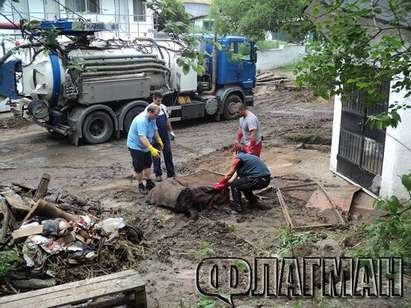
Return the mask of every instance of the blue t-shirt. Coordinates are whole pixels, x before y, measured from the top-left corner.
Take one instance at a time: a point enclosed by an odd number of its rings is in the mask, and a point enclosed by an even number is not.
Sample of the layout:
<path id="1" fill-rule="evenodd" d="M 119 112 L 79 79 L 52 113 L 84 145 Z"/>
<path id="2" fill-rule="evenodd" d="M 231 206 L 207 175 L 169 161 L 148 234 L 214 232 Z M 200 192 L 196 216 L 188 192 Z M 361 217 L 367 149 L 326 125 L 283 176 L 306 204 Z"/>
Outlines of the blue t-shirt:
<path id="1" fill-rule="evenodd" d="M 146 112 L 142 112 L 134 118 L 132 122 L 128 133 L 127 144 L 128 148 L 145 152 L 148 152 L 147 148 L 140 142 L 139 136 L 145 136 L 152 145 L 157 128 L 155 119 L 153 120 L 149 120 Z"/>
<path id="2" fill-rule="evenodd" d="M 270 176 L 270 172 L 265 163 L 259 158 L 253 155 L 240 152 L 237 157 L 240 161 L 237 168 L 237 174 L 241 177 L 247 177 L 256 178 Z"/>

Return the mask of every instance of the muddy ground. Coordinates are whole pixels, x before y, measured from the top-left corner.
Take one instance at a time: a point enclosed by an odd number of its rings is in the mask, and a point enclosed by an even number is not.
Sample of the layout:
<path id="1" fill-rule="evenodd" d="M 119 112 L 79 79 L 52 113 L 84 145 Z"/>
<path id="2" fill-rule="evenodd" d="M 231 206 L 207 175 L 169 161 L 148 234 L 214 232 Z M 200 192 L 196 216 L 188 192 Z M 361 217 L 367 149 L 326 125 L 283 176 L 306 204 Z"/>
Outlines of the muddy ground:
<path id="1" fill-rule="evenodd" d="M 205 257 L 218 256 L 232 256 L 250 259 L 256 256 L 278 256 L 282 248 L 279 236 L 286 226 L 277 198 L 273 195 L 264 201 L 273 207 L 269 210 L 250 210 L 241 215 L 218 208 L 209 209 L 201 213 L 199 220 L 195 222 L 182 215 L 177 215 L 165 209 L 151 207 L 136 191 L 136 184 L 128 179 L 132 172 L 125 139 L 116 140 L 100 145 L 73 147 L 67 140 L 53 138 L 44 130 L 36 125 L 19 122 L 15 127 L 9 121 L 0 125 L 0 184 L 21 183 L 35 187 L 42 173 L 47 171 L 52 177 L 50 191 L 65 190 L 97 203 L 113 213 L 118 213 L 144 230 L 145 239 L 141 256 L 132 266 L 140 272 L 146 282 L 149 307 L 204 307 L 209 300 L 203 297 L 197 292 L 195 284 L 195 270 L 199 261 Z M 266 86 L 256 88 L 255 112 L 260 119 L 264 136 L 264 145 L 262 157 L 267 163 L 277 184 L 287 178 L 314 179 L 328 185 L 347 186 L 346 182 L 328 172 L 329 152 L 322 150 L 303 149 L 297 145 L 303 142 L 329 145 L 331 140 L 332 112 L 333 105 L 315 98 L 307 91 L 275 90 Z M 185 175 L 204 169 L 220 172 L 226 171 L 230 161 L 230 154 L 227 147 L 233 143 L 238 121 L 210 122 L 199 120 L 175 125 L 176 139 L 173 143 L 173 152 L 178 175 Z M 327 299 L 305 300 L 233 298 L 237 307 L 323 307 L 354 306 L 398 307 L 398 301 L 382 300 L 333 300 Z M 306 232 L 312 243 L 326 238 L 341 241 L 350 231 L 338 229 L 334 231 Z M 293 213 L 295 220 L 304 220 L 307 210 L 296 209 Z M 312 249 L 308 246 L 297 253 L 301 256 L 309 255 Z M 354 220 L 349 226 L 359 224 L 360 220 Z M 216 301 L 216 306 L 225 305 L 220 301 Z M 359 242 L 354 240 L 352 246 Z"/>

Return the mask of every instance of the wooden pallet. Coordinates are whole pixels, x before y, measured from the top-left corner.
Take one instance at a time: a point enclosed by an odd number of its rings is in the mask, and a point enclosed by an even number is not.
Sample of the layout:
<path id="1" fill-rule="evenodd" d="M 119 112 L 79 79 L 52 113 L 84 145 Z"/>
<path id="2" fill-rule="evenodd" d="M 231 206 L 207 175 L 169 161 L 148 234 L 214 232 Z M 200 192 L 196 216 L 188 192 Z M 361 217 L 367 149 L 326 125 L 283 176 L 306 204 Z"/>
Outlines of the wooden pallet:
<path id="1" fill-rule="evenodd" d="M 147 308 L 145 289 L 145 284 L 138 273 L 133 270 L 128 270 L 119 273 L 111 274 L 52 287 L 23 293 L 0 298 L 0 307 L 14 308 L 47 307 L 115 307 L 121 305 L 125 305 L 129 307 Z"/>

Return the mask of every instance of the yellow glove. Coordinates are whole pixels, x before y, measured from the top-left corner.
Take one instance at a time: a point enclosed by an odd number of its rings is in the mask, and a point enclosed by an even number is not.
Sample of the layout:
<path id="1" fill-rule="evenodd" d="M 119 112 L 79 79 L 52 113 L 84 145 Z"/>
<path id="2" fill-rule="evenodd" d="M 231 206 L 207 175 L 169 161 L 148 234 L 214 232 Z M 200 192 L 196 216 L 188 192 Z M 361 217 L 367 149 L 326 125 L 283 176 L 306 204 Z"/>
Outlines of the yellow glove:
<path id="1" fill-rule="evenodd" d="M 148 149 L 151 154 L 154 158 L 160 158 L 160 152 L 150 144 L 147 149 Z"/>
<path id="2" fill-rule="evenodd" d="M 160 136 L 157 136 L 156 138 L 156 142 L 160 148 L 161 152 L 164 148 L 164 145 L 162 141 Z"/>

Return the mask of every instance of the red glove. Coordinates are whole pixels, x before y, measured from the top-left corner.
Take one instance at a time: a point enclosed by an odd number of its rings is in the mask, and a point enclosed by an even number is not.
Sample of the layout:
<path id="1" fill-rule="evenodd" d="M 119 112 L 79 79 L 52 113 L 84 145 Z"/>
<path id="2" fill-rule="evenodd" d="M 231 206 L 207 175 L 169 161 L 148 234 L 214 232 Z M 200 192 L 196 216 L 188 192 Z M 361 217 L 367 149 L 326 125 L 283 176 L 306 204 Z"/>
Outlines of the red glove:
<path id="1" fill-rule="evenodd" d="M 240 143 L 243 136 L 243 134 L 241 130 L 238 130 L 236 135 L 236 139 L 238 143 Z"/>
<path id="2" fill-rule="evenodd" d="M 222 191 L 227 188 L 228 188 L 229 184 L 228 180 L 225 178 L 223 178 L 223 179 L 213 186 L 213 189 L 218 191 Z"/>
<path id="3" fill-rule="evenodd" d="M 241 144 L 234 144 L 231 150 L 231 152 L 235 152 L 236 153 L 241 152 L 245 152 L 245 146 Z"/>
<path id="4" fill-rule="evenodd" d="M 255 155 L 255 156 L 260 157 L 261 152 L 262 148 L 262 144 L 260 141 L 260 143 L 253 146 L 249 145 L 244 147 L 244 151 L 245 153 Z"/>
<path id="5" fill-rule="evenodd" d="M 251 135 L 250 138 L 250 146 L 253 147 L 256 145 L 256 136 L 255 135 Z"/>

